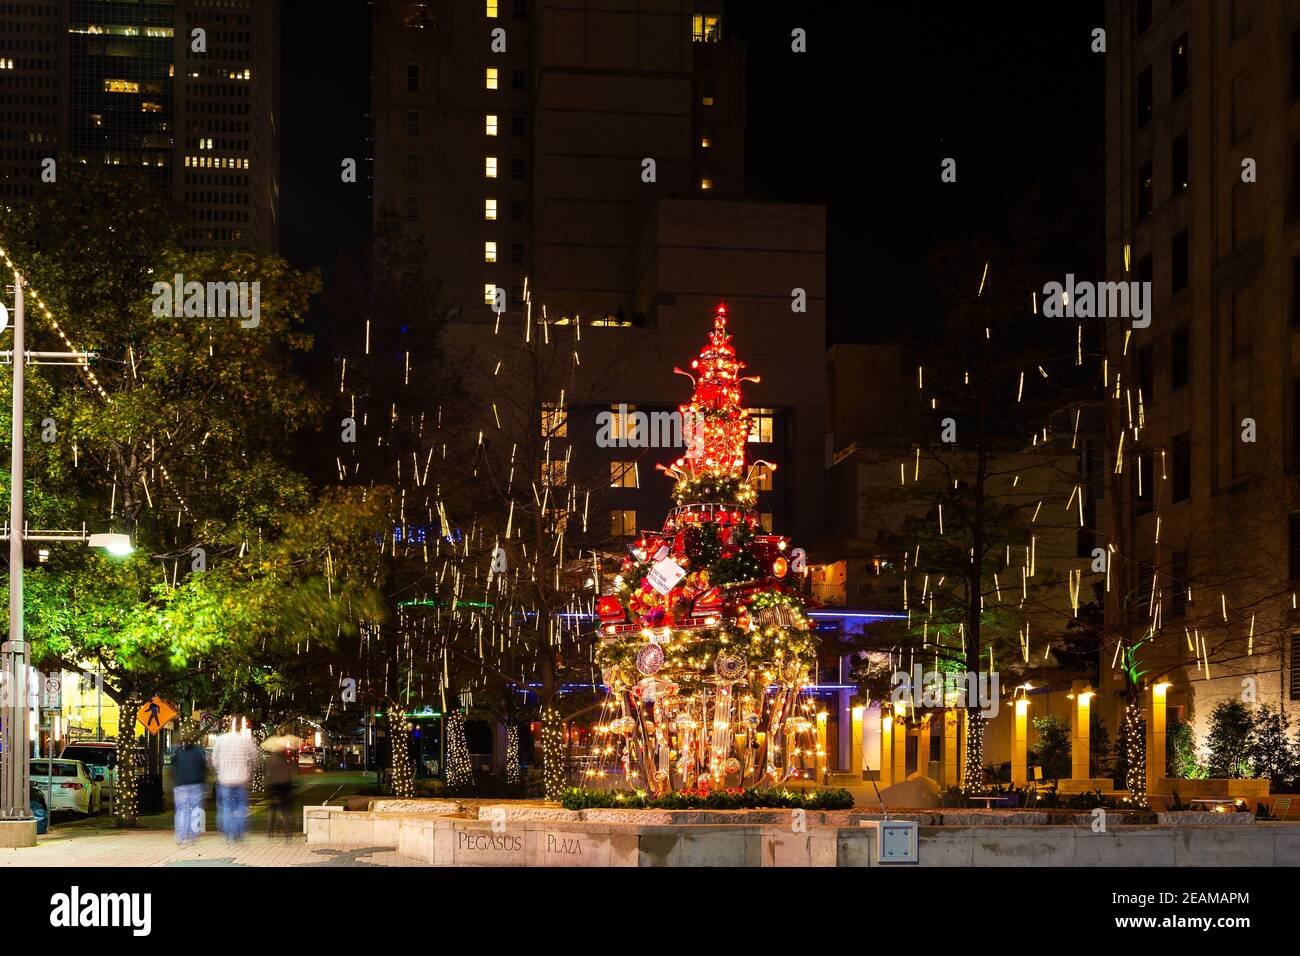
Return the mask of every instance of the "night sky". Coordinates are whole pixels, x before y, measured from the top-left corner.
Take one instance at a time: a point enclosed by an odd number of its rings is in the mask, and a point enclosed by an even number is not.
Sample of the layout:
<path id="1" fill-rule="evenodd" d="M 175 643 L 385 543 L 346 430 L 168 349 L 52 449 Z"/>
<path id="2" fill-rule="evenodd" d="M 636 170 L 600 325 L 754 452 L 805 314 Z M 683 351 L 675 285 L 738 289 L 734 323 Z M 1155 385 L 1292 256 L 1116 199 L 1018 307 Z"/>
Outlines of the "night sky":
<path id="1" fill-rule="evenodd" d="M 1102 56 L 1089 52 L 1090 30 L 1102 23 L 1102 2 L 907 5 L 901 11 L 874 4 L 764 2 L 728 3 L 724 31 L 747 41 L 747 189 L 753 197 L 824 203 L 828 206 L 829 342 L 886 340 L 933 305 L 927 298 L 925 256 L 947 238 L 1000 229 L 1002 210 L 1032 183 L 1041 190 L 1047 218 L 1095 209 L 1090 239 L 1100 242 L 1103 121 Z M 314 0 L 284 0 L 282 59 L 282 250 L 297 266 L 326 265 L 343 249 L 354 247 L 369 225 L 369 186 L 340 183 L 342 157 L 369 157 L 369 8 L 363 0 L 331 3 L 327 20 Z M 957 183 L 940 183 L 940 160 L 948 155 L 958 159 Z M 808 53 L 790 53 L 790 30 L 797 26 L 808 30 Z"/>

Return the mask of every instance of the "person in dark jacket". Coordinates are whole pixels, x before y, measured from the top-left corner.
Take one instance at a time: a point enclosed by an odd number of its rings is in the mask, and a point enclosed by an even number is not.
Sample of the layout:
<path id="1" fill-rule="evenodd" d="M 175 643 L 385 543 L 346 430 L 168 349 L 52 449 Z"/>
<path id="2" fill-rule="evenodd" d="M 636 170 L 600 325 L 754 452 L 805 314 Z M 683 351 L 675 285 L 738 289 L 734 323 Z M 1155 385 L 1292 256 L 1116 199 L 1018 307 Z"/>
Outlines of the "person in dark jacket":
<path id="1" fill-rule="evenodd" d="M 205 754 L 194 735 L 186 737 L 173 756 L 173 797 L 175 809 L 174 824 L 177 841 L 181 846 L 190 845 L 196 840 L 204 825 L 204 796 L 207 773 L 207 762 Z"/>
<path id="2" fill-rule="evenodd" d="M 292 822 L 290 814 L 295 777 L 295 770 L 284 747 L 279 747 L 267 753 L 265 768 L 267 789 L 269 798 L 268 827 L 268 835 L 273 835 L 280 829 L 285 837 L 293 836 Z"/>

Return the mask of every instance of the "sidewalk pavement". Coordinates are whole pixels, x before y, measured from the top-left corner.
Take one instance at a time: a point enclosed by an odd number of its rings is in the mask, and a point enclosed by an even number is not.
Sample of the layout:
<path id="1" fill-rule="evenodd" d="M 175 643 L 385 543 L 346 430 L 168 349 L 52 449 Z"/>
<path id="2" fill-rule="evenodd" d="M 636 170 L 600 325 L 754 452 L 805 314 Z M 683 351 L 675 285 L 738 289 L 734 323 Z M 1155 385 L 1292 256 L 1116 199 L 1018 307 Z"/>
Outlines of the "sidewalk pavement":
<path id="1" fill-rule="evenodd" d="M 173 832 L 162 830 L 57 830 L 41 837 L 36 848 L 0 849 L 0 867 L 118 867 L 203 866 L 302 867 L 342 866 L 347 867 L 385 866 L 390 867 L 426 866 L 423 862 L 400 857 L 392 847 L 333 848 L 306 844 L 304 835 L 268 837 L 264 834 L 249 834 L 241 841 L 229 842 L 219 833 L 207 832 L 188 847 L 178 847 Z"/>

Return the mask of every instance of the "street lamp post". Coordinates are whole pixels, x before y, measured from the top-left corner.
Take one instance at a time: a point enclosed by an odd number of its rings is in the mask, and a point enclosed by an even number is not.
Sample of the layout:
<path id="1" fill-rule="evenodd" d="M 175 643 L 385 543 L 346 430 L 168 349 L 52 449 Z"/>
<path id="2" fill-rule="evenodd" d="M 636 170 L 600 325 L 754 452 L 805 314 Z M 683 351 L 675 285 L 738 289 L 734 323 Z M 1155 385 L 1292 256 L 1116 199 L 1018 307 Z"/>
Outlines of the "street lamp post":
<path id="1" fill-rule="evenodd" d="M 20 530 L 23 526 L 23 406 L 25 355 L 23 278 L 16 273 L 14 277 L 12 431 L 9 557 L 9 639 L 0 646 L 3 673 L 7 675 L 7 697 L 5 701 L 2 785 L 0 789 L 0 817 L 25 819 L 31 817 L 29 787 L 30 758 L 27 747 L 28 727 L 27 690 L 26 686 L 29 646 L 24 640 L 22 575 L 23 567 L 23 540 Z"/>
<path id="2" fill-rule="evenodd" d="M 9 541 L 9 639 L 0 645 L 0 678 L 4 683 L 0 711 L 4 715 L 3 750 L 0 761 L 0 819 L 30 819 L 30 767 L 27 676 L 30 645 L 24 639 L 23 594 L 23 545 L 25 541 L 82 541 L 115 554 L 127 554 L 132 548 L 127 534 L 88 534 L 83 525 L 83 530 L 28 533 L 24 519 L 24 369 L 28 362 L 55 364 L 85 363 L 93 354 L 82 352 L 28 352 L 25 348 L 23 276 L 14 271 L 13 350 L 0 356 L 10 360 L 13 370 L 12 407 L 12 436 L 10 517 L 3 535 Z"/>

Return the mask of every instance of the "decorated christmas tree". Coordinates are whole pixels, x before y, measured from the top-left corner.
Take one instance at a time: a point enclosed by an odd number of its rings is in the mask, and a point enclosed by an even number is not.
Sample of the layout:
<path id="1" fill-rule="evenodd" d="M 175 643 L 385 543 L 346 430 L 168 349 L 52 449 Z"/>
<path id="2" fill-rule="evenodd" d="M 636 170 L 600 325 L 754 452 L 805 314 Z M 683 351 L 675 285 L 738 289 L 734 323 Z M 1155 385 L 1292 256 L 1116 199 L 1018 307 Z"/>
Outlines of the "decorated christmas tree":
<path id="1" fill-rule="evenodd" d="M 642 532 L 598 608 L 601 632 L 596 654 L 609 695 L 600 729 L 602 754 L 621 769 L 630 786 L 658 795 L 667 791 L 779 784 L 816 766 L 816 726 L 805 690 L 816 670 L 815 639 L 794 581 L 803 570 L 803 554 L 781 536 L 764 532 L 756 510 L 755 478 L 767 462 L 745 463 L 749 413 L 741 404 L 741 384 L 759 379 L 744 377 L 727 329 L 726 307 L 718 306 L 708 342 L 685 374 L 695 386 L 690 402 L 680 406 L 685 453 L 669 466 L 658 466 L 675 480 L 674 503 L 660 531 Z"/>

